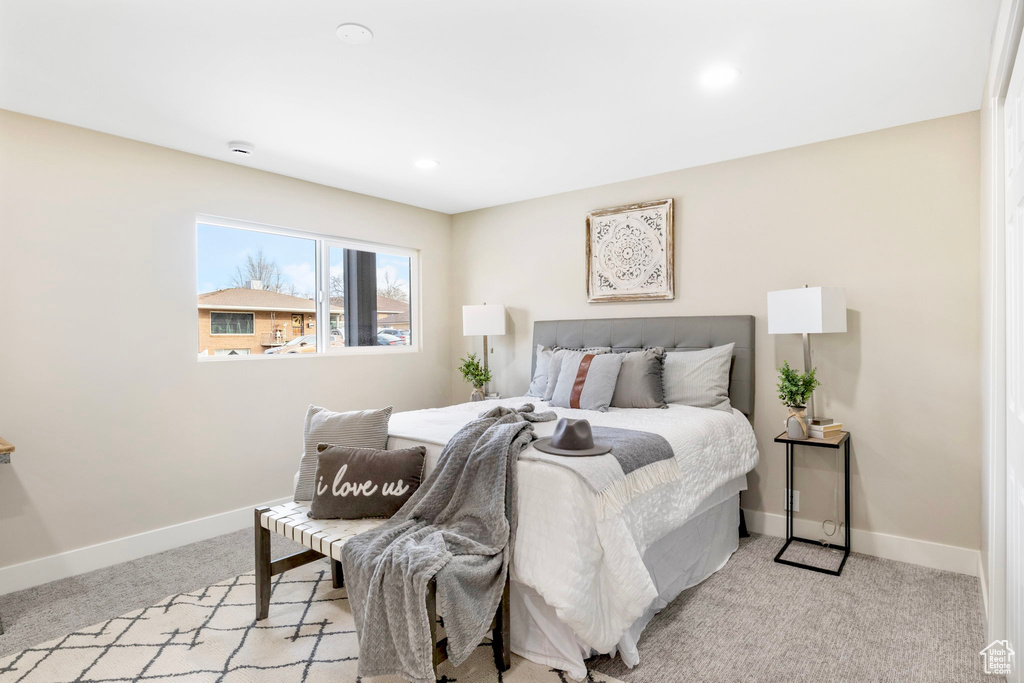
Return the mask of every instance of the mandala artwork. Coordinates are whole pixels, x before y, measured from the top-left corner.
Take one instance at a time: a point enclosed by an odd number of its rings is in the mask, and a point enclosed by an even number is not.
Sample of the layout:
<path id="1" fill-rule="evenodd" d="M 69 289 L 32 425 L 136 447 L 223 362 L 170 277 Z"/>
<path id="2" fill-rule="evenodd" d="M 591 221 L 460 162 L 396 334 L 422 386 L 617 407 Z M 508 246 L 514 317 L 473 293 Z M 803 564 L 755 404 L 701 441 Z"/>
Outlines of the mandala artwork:
<path id="1" fill-rule="evenodd" d="M 673 270 L 673 226 L 672 199 L 662 200 L 593 211 L 587 215 L 587 272 L 588 302 L 600 302 L 674 299 Z"/>

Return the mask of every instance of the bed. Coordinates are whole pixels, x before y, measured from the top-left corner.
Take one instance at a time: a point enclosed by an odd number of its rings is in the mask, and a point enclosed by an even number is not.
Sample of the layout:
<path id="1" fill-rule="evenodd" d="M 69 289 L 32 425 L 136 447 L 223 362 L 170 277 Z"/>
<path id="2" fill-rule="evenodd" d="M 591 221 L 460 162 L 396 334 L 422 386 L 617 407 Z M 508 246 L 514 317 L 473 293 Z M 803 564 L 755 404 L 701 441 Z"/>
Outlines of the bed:
<path id="1" fill-rule="evenodd" d="M 534 325 L 534 344 L 572 348 L 607 346 L 618 352 L 662 345 L 669 352 L 698 350 L 735 342 L 729 390 L 732 413 L 671 404 L 667 409 L 611 409 L 607 412 L 552 408 L 561 417 L 590 419 L 591 424 L 645 430 L 665 436 L 685 475 L 683 481 L 657 486 L 614 514 L 598 506 L 595 493 L 570 471 L 543 462 L 519 460 L 519 519 L 511 571 L 511 650 L 531 660 L 564 670 L 577 680 L 586 676 L 585 658 L 598 653 L 618 654 L 629 667 L 638 664 L 637 641 L 652 617 L 683 590 L 699 583 L 723 566 L 738 546 L 739 492 L 746 488 L 746 474 L 756 466 L 758 454 L 749 418 L 753 411 L 754 322 L 752 316 L 706 316 L 586 320 L 540 321 Z M 445 444 L 465 424 L 493 405 L 517 406 L 531 401 L 541 410 L 550 406 L 537 398 L 519 397 L 393 414 L 389 427 L 389 448 L 426 445 L 428 471 L 435 465 Z M 538 436 L 551 435 L 555 422 L 535 423 Z"/>

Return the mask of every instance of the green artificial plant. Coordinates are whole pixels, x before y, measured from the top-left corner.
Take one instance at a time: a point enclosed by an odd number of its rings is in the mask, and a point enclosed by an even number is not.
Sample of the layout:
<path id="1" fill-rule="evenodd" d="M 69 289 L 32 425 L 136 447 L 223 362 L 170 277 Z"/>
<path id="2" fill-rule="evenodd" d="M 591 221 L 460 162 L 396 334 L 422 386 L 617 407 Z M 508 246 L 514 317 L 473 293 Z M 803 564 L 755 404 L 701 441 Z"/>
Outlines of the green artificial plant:
<path id="1" fill-rule="evenodd" d="M 481 366 L 475 354 L 471 353 L 467 358 L 462 358 L 462 364 L 458 367 L 465 381 L 469 383 L 477 389 L 480 389 L 492 380 L 490 370 Z"/>
<path id="2" fill-rule="evenodd" d="M 779 369 L 778 395 L 783 404 L 790 407 L 805 406 L 808 399 L 816 388 L 820 387 L 820 382 L 815 378 L 816 367 L 805 373 L 799 373 L 791 368 L 785 360 L 783 367 Z"/>

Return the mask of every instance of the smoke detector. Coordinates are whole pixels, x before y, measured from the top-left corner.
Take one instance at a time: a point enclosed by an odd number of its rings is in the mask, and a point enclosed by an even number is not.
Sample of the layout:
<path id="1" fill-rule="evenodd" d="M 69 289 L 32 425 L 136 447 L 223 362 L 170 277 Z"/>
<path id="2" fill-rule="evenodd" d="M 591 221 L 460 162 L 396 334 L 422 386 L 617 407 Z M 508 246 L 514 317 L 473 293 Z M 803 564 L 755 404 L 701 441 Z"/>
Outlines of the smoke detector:
<path id="1" fill-rule="evenodd" d="M 354 23 L 346 23 L 337 26 L 337 35 L 343 42 L 359 45 L 370 43 L 373 38 L 373 34 L 371 30 L 365 26 Z"/>
<path id="2" fill-rule="evenodd" d="M 234 154 L 242 156 L 251 156 L 254 152 L 254 146 L 249 143 L 241 141 L 233 141 L 228 143 L 229 151 Z"/>

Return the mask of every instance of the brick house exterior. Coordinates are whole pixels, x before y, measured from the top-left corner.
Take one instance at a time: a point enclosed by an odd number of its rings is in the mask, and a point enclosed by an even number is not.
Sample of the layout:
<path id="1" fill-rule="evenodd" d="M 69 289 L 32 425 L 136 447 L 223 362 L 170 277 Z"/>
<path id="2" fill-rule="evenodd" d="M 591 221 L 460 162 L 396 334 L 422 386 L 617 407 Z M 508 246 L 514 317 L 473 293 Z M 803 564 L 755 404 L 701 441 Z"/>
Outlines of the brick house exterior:
<path id="1" fill-rule="evenodd" d="M 202 294 L 198 298 L 199 355 L 248 354 L 262 354 L 267 350 L 284 344 L 300 336 L 316 334 L 315 301 L 266 290 L 246 288 L 230 288 Z M 409 303 L 377 296 L 378 328 L 391 327 L 410 330 Z M 331 297 L 331 328 L 344 328 L 344 298 Z M 221 313 L 220 318 L 231 317 L 238 323 L 239 332 L 214 334 L 214 320 Z M 251 323 L 245 320 L 245 316 L 251 316 Z"/>

